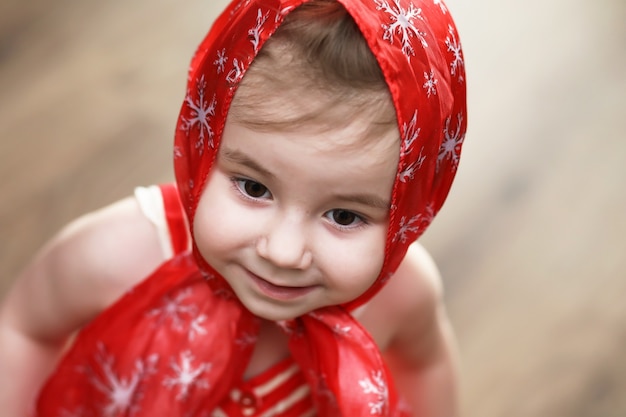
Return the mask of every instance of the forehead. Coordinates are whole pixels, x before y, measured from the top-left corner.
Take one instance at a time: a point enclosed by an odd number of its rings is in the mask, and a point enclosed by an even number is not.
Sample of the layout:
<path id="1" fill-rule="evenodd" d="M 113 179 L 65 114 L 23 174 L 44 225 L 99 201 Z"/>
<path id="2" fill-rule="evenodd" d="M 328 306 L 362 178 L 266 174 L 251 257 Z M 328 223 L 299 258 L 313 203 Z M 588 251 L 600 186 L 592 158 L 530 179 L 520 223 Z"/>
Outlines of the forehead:
<path id="1" fill-rule="evenodd" d="M 273 130 L 269 128 L 258 130 L 236 120 L 228 119 L 225 127 L 219 154 L 226 152 L 241 152 L 252 156 L 264 157 L 268 155 L 280 153 L 282 157 L 287 157 L 293 161 L 302 161 L 306 159 L 323 164 L 341 164 L 338 168 L 348 171 L 353 170 L 358 172 L 368 168 L 375 169 L 382 167 L 387 171 L 395 172 L 399 157 L 400 143 L 395 130 L 389 129 L 377 136 L 375 140 L 366 136 L 371 133 L 368 129 L 371 123 L 362 116 L 340 126 L 310 127 L 305 125 L 293 126 L 289 129 Z"/>

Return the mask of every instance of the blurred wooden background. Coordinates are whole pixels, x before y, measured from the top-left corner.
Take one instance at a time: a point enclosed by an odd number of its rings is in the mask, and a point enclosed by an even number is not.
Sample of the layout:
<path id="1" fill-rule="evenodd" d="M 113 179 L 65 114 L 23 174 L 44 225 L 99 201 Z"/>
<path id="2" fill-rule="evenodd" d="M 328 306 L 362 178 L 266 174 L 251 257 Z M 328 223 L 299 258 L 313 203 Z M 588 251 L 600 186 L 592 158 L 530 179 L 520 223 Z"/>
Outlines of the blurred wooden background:
<path id="1" fill-rule="evenodd" d="M 470 127 L 458 178 L 447 204 L 423 240 L 437 259 L 445 278 L 448 305 L 458 336 L 463 365 L 463 403 L 466 417 L 617 417 L 626 415 L 626 218 L 626 22 L 626 3 L 622 0 L 450 1 L 465 45 L 469 85 Z M 75 0 L 1 0 L 0 17 L 0 295 L 38 247 L 70 219 L 129 194 L 134 186 L 172 179 L 170 150 L 177 111 L 184 94 L 187 62 L 224 0 L 150 0 L 86 2 Z"/>

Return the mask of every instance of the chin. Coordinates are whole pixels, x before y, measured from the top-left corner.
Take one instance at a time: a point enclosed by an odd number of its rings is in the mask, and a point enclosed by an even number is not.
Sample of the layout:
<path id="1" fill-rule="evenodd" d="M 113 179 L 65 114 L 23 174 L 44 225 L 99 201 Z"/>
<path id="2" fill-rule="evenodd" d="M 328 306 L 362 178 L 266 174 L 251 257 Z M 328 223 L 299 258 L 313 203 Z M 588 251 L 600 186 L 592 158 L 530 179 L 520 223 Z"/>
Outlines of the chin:
<path id="1" fill-rule="evenodd" d="M 277 321 L 290 320 L 300 316 L 307 313 L 309 310 L 302 311 L 301 309 L 297 309 L 281 307 L 262 305 L 245 305 L 248 310 L 257 317 L 264 320 L 271 321 Z"/>

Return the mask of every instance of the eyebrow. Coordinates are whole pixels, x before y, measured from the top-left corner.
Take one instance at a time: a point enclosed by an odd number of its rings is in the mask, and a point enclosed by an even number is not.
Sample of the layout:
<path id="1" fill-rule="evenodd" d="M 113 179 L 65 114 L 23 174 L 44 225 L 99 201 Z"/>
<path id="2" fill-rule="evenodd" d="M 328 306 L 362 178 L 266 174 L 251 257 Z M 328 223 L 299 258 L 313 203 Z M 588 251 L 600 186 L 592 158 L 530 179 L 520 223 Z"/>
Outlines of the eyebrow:
<path id="1" fill-rule="evenodd" d="M 336 198 L 343 201 L 351 202 L 379 209 L 386 210 L 390 210 L 390 203 L 388 200 L 384 199 L 372 194 L 349 194 L 345 195 L 337 195 Z"/>
<path id="2" fill-rule="evenodd" d="M 232 163 L 240 164 L 258 172 L 263 175 L 270 178 L 276 178 L 275 174 L 274 174 L 254 160 L 246 154 L 238 150 L 231 149 L 225 148 L 222 153 L 222 156 L 227 160 Z"/>

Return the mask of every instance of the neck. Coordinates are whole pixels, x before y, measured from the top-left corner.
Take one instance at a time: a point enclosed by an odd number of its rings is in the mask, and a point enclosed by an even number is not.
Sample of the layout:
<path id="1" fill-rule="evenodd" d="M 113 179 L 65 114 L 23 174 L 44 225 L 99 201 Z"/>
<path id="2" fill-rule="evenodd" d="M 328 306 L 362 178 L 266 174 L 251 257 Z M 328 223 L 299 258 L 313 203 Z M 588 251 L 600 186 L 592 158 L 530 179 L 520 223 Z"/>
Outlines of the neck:
<path id="1" fill-rule="evenodd" d="M 263 372 L 282 360 L 289 355 L 288 344 L 287 346 L 288 338 L 285 333 L 281 330 L 275 322 L 266 320 L 262 320 L 260 326 L 257 343 L 247 368 L 244 375 L 245 380 L 251 378 Z"/>

